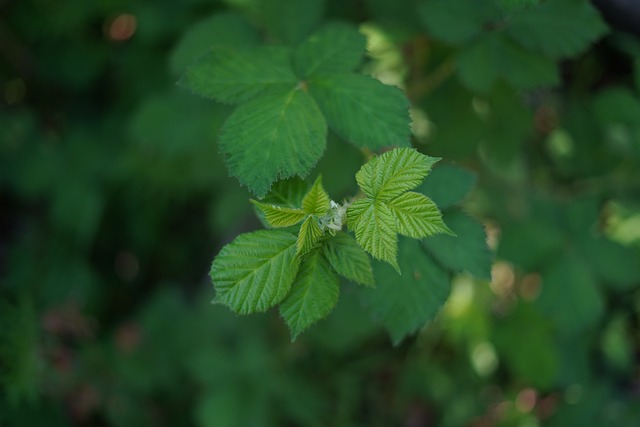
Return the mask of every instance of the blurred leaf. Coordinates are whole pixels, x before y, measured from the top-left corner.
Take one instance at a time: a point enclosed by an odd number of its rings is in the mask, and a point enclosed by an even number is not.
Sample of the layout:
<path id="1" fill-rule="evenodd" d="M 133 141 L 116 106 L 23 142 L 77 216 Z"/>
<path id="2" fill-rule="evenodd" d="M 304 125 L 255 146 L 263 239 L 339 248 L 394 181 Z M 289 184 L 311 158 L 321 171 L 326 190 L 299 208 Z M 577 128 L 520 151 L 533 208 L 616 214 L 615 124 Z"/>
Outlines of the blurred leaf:
<path id="1" fill-rule="evenodd" d="M 593 326 L 600 319 L 604 312 L 604 302 L 600 291 L 594 278 L 589 270 L 588 265 L 573 255 L 568 253 L 559 257 L 554 264 L 550 265 L 546 271 L 542 272 L 542 290 L 536 302 L 547 318 L 551 320 L 560 333 L 567 334 L 577 333 Z M 568 303 L 572 309 L 565 309 Z"/>
<path id="2" fill-rule="evenodd" d="M 311 325 L 329 314 L 337 303 L 339 294 L 339 281 L 325 257 L 318 251 L 303 260 L 296 278 L 287 297 L 280 306 L 280 313 L 291 330 L 292 340 Z"/>
<path id="3" fill-rule="evenodd" d="M 442 266 L 455 272 L 466 271 L 479 279 L 491 280 L 492 255 L 486 241 L 487 237 L 483 226 L 470 217 L 459 211 L 452 211 L 444 214 L 444 221 L 457 236 L 441 235 L 433 236 L 422 240 L 422 244 Z"/>
<path id="4" fill-rule="evenodd" d="M 574 56 L 587 49 L 590 45 L 607 31 L 607 27 L 599 13 L 590 2 L 582 0 L 555 0 L 548 2 L 543 2 L 539 6 L 520 11 L 512 17 L 507 30 L 508 34 L 524 47 L 534 50 L 538 50 L 555 59 Z"/>
<path id="5" fill-rule="evenodd" d="M 474 186 L 476 179 L 475 174 L 468 170 L 463 168 L 447 164 L 443 164 L 435 167 L 431 172 L 428 178 L 418 187 L 417 191 L 424 194 L 430 198 L 441 210 L 445 210 L 461 202 L 468 194 Z"/>
<path id="6" fill-rule="evenodd" d="M 603 238 L 594 238 L 590 236 L 584 236 L 578 240 L 577 245 L 586 256 L 586 260 L 595 273 L 613 289 L 625 291 L 635 289 L 640 283 L 640 253 L 635 249 L 626 247 L 619 244 Z"/>
<path id="7" fill-rule="evenodd" d="M 462 44 L 470 41 L 485 31 L 485 25 L 500 19 L 500 13 L 491 0 L 431 0 L 422 2 L 419 8 L 420 18 L 430 34 L 439 39 L 452 44 Z"/>
<path id="8" fill-rule="evenodd" d="M 458 57 L 459 75 L 462 82 L 472 90 L 483 93 L 489 92 L 498 81 L 503 79 L 518 89 L 532 89 L 537 87 L 552 86 L 560 82 L 558 71 L 554 63 L 548 58 L 538 54 L 526 51 L 507 40 L 495 34 L 491 34 L 467 48 L 461 51 Z"/>
<path id="9" fill-rule="evenodd" d="M 265 94 L 239 106 L 229 118 L 221 130 L 219 143 L 226 156 L 227 165 L 231 174 L 260 198 L 266 195 L 275 181 L 295 175 L 305 178 L 323 153 L 326 142 L 326 123 L 313 99 L 305 91 L 299 90 Z"/>
<path id="10" fill-rule="evenodd" d="M 295 49 L 293 56 L 294 68 L 300 78 L 308 78 L 312 76 L 353 71 L 361 62 L 365 49 L 366 39 L 356 28 L 346 24 L 334 23 L 325 26 L 319 31 L 308 38 Z"/>
<path id="11" fill-rule="evenodd" d="M 330 128 L 344 140 L 362 148 L 369 148 L 375 150 L 392 146 L 409 146 L 410 124 L 408 100 L 398 88 L 385 85 L 379 81 L 367 76 L 355 74 L 332 74 L 324 76 L 317 76 L 309 81 L 309 91 L 318 104 L 324 115 Z"/>
<path id="12" fill-rule="evenodd" d="M 535 220 L 529 220 L 509 225 L 503 228 L 497 254 L 498 258 L 506 259 L 526 271 L 533 271 L 554 260 L 562 253 L 564 237 L 554 228 L 545 223 L 542 223 Z"/>
<path id="13" fill-rule="evenodd" d="M 394 343 L 397 344 L 406 336 L 413 333 L 430 321 L 434 319 L 450 293 L 449 275 L 435 264 L 431 259 L 420 247 L 418 241 L 406 238 L 400 238 L 398 265 L 404 273 L 400 275 L 388 266 L 380 263 L 374 263 L 374 272 L 376 279 L 376 289 L 359 288 L 364 302 L 374 318 L 388 331 Z"/>
<path id="14" fill-rule="evenodd" d="M 495 341 L 500 353 L 504 358 L 507 366 L 519 380 L 542 391 L 551 390 L 555 384 L 559 368 L 559 363 L 557 351 L 549 323 L 542 315 L 529 304 L 521 303 L 511 315 L 497 324 L 493 332 Z"/>
<path id="15" fill-rule="evenodd" d="M 247 48 L 257 46 L 260 40 L 259 34 L 245 19 L 242 15 L 232 12 L 224 12 L 215 14 L 192 25 L 181 37 L 171 54 L 169 61 L 171 71 L 175 76 L 183 73 L 189 64 L 212 48 L 217 47 Z"/>
<path id="16" fill-rule="evenodd" d="M 310 0 L 302 2 L 295 0 L 260 0 L 260 17 L 266 26 L 268 33 L 285 44 L 294 45 L 300 42 L 308 35 L 318 28 L 324 14 L 325 4 L 325 0 Z"/>
<path id="17" fill-rule="evenodd" d="M 295 255 L 296 236 L 287 232 L 272 230 L 262 230 L 254 232 L 242 234 L 223 248 L 213 261 L 210 274 L 216 291 L 214 302 L 224 304 L 239 314 L 246 314 L 256 312 L 263 312 L 282 301 L 288 293 L 298 270 L 299 260 Z"/>

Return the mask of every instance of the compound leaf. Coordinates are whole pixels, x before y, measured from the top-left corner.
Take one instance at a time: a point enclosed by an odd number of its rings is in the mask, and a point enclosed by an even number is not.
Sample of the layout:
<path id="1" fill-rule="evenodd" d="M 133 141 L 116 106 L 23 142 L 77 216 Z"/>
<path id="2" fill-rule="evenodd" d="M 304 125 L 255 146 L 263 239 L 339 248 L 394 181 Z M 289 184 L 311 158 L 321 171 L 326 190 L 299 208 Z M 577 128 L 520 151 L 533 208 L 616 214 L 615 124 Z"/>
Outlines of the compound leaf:
<path id="1" fill-rule="evenodd" d="M 395 215 L 397 230 L 399 234 L 418 239 L 442 233 L 449 234 L 454 234 L 443 222 L 442 215 L 435 203 L 427 197 L 421 194 L 414 192 L 407 192 L 386 203 Z"/>
<path id="2" fill-rule="evenodd" d="M 396 197 L 405 192 L 418 186 L 429 173 L 433 165 L 441 159 L 424 155 L 412 148 L 399 148 L 387 152 L 374 158 L 361 167 L 355 176 L 359 186 L 367 196 L 386 201 Z"/>
<path id="3" fill-rule="evenodd" d="M 273 227 L 286 227 L 294 225 L 302 221 L 308 215 L 301 209 L 292 208 L 264 203 L 261 203 L 254 200 L 250 200 L 264 215 L 264 217 L 268 224 Z"/>
<path id="4" fill-rule="evenodd" d="M 299 266 L 299 259 L 295 256 L 296 246 L 296 237 L 292 234 L 284 231 L 272 230 L 262 230 L 250 233 L 242 234 L 229 244 L 223 247 L 218 256 L 214 259 L 211 269 L 210 275 L 216 291 L 214 302 L 225 304 L 238 314 L 247 314 L 255 312 L 263 312 L 282 301 L 287 295 L 294 280 Z"/>
<path id="5" fill-rule="evenodd" d="M 390 146 L 409 146 L 410 129 L 409 104 L 405 96 L 399 88 L 385 85 L 378 81 L 368 76 L 356 74 L 332 74 L 312 78 L 309 82 L 309 91 L 317 102 L 332 130 L 343 139 L 361 148 L 369 148 L 374 150 Z"/>
<path id="6" fill-rule="evenodd" d="M 374 287 L 375 283 L 370 260 L 368 256 L 358 244 L 355 239 L 345 232 L 337 232 L 335 236 L 326 241 L 323 246 L 323 254 L 337 273 L 347 279 L 362 285 Z"/>
<path id="7" fill-rule="evenodd" d="M 405 274 L 399 276 L 389 267 L 381 263 L 374 263 L 374 271 L 376 279 L 376 289 L 360 288 L 359 291 L 372 313 L 373 317 L 379 321 L 389 333 L 394 343 L 398 344 L 406 335 L 413 333 L 435 317 L 450 294 L 450 275 L 437 265 L 420 247 L 418 241 L 402 237 L 399 244 L 399 264 Z"/>
<path id="8" fill-rule="evenodd" d="M 330 209 L 330 200 L 329 196 L 323 188 L 321 176 L 318 176 L 314 183 L 302 200 L 302 207 L 305 212 L 310 215 L 323 215 Z"/>
<path id="9" fill-rule="evenodd" d="M 319 251 L 305 259 L 293 284 L 290 293 L 280 306 L 280 313 L 291 330 L 292 339 L 295 339 L 298 335 L 312 324 L 328 315 L 337 304 L 339 293 L 339 283 L 338 278 L 327 261 Z"/>
<path id="10" fill-rule="evenodd" d="M 400 273 L 399 267 L 396 259 L 397 253 L 397 235 L 395 219 L 392 211 L 384 202 L 369 198 L 365 198 L 357 201 L 350 205 L 347 211 L 347 219 L 349 228 L 355 232 L 356 239 L 360 246 L 372 255 L 374 258 L 388 262 Z"/>
<path id="11" fill-rule="evenodd" d="M 323 233 L 316 218 L 312 216 L 308 216 L 301 226 L 299 232 L 296 245 L 296 255 L 303 255 L 315 248 Z"/>
<path id="12" fill-rule="evenodd" d="M 580 0 L 555 0 L 542 3 L 537 7 L 523 10 L 511 19 L 507 32 L 517 42 L 528 49 L 539 51 L 555 59 L 577 55 L 607 31 L 607 27 L 599 13 L 588 1 Z"/>
<path id="13" fill-rule="evenodd" d="M 314 75 L 348 72 L 353 70 L 361 62 L 366 46 L 366 39 L 363 34 L 359 33 L 356 28 L 350 25 L 338 23 L 333 23 L 328 25 L 308 38 L 294 51 L 293 58 L 294 69 L 301 78 L 308 78 Z"/>
<path id="14" fill-rule="evenodd" d="M 225 47 L 215 48 L 200 57 L 198 61 L 189 67 L 179 83 L 199 95 L 217 100 L 224 103 L 239 103 L 244 102 L 267 90 L 293 88 L 296 84 L 297 80 L 290 66 L 290 53 L 288 49 L 281 47 L 270 46 L 250 49 L 233 49 Z"/>
<path id="15" fill-rule="evenodd" d="M 231 175 L 236 177 L 254 193 L 259 197 L 265 196 L 274 181 L 295 175 L 305 177 L 321 156 L 325 148 L 327 128 L 323 117 L 315 103 L 305 91 L 295 89 L 291 91 L 265 94 L 239 106 L 226 122 L 221 131 L 219 142 L 226 159 Z"/>

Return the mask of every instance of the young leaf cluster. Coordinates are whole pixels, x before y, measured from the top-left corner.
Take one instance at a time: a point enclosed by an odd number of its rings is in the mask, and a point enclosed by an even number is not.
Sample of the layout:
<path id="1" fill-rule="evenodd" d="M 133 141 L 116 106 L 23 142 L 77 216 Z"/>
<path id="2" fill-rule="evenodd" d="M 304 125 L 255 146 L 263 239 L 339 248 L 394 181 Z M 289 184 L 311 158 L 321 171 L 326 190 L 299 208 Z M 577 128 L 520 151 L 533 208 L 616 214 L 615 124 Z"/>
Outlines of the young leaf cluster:
<path id="1" fill-rule="evenodd" d="M 324 153 L 328 128 L 344 139 L 360 148 L 378 149 L 389 146 L 409 146 L 409 127 L 408 102 L 400 90 L 353 71 L 361 63 L 365 49 L 365 37 L 348 24 L 331 23 L 325 26 L 296 46 L 268 46 L 232 48 L 225 46 L 215 46 L 188 68 L 179 83 L 198 94 L 237 107 L 226 121 L 220 133 L 219 143 L 231 174 L 260 198 L 266 195 L 275 181 L 295 176 L 305 178 Z"/>
<path id="2" fill-rule="evenodd" d="M 434 202 L 425 195 L 411 191 L 421 183 L 437 160 L 408 148 L 397 148 L 374 158 L 364 165 L 355 176 L 364 196 L 352 203 L 338 204 L 331 200 L 324 188 L 320 176 L 308 189 L 299 179 L 279 182 L 263 201 L 252 201 L 269 229 L 243 234 L 223 248 L 212 264 L 211 277 L 216 289 L 215 302 L 224 304 L 240 314 L 265 311 L 276 305 L 280 304 L 280 313 L 291 330 L 294 338 L 313 323 L 327 316 L 337 303 L 339 292 L 339 276 L 367 287 L 374 287 L 374 277 L 371 262 L 366 252 L 393 265 L 399 273 L 397 233 L 419 239 L 439 233 L 453 234 L 444 223 L 440 212 Z M 356 239 L 342 230 L 346 219 Z"/>

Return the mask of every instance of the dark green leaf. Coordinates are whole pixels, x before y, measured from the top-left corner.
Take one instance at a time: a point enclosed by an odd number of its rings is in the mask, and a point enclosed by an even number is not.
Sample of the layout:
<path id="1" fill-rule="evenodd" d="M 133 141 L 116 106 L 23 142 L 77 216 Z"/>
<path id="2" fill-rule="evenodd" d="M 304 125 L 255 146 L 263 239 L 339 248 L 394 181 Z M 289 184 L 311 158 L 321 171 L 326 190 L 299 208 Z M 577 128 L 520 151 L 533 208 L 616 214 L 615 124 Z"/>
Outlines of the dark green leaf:
<path id="1" fill-rule="evenodd" d="M 297 80 L 291 68 L 289 49 L 274 46 L 249 49 L 214 48 L 199 58 L 197 62 L 188 68 L 179 84 L 189 89 L 195 93 L 225 103 L 242 103 L 265 91 L 292 88 L 297 84 Z"/>
<path id="2" fill-rule="evenodd" d="M 408 100 L 398 88 L 386 85 L 368 76 L 353 74 L 334 74 L 314 78 L 309 81 L 309 89 L 311 94 L 317 102 L 332 130 L 345 140 L 361 148 L 378 149 L 393 146 L 409 146 L 410 124 Z"/>
<path id="3" fill-rule="evenodd" d="M 305 177 L 321 156 L 326 144 L 326 125 L 322 116 L 315 103 L 305 91 L 298 90 L 284 92 L 265 94 L 239 106 L 229 118 L 222 129 L 219 142 L 226 159 L 231 175 L 236 177 L 260 198 L 265 195 L 275 181 L 295 175 Z"/>
<path id="4" fill-rule="evenodd" d="M 451 230 L 456 233 L 457 237 L 445 235 L 439 235 L 427 238 L 422 241 L 423 246 L 445 267 L 455 272 L 466 271 L 476 277 L 487 280 L 491 280 L 492 255 L 487 245 L 485 231 L 482 225 L 460 211 L 452 211 L 444 214 L 444 220 Z"/>
<path id="5" fill-rule="evenodd" d="M 338 300 L 339 292 L 339 282 L 329 263 L 320 252 L 315 252 L 303 261 L 290 293 L 280 306 L 280 312 L 291 331 L 292 339 L 295 339 L 298 335 L 312 324 L 327 316 L 335 306 Z"/>

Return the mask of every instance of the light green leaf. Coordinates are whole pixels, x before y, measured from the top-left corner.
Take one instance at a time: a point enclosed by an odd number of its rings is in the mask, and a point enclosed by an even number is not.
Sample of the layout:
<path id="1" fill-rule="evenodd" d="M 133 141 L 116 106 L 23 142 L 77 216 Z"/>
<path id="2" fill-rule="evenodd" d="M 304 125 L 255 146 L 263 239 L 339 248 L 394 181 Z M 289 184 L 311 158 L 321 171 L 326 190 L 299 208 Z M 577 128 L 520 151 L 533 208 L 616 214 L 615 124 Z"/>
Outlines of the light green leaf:
<path id="1" fill-rule="evenodd" d="M 330 209 L 330 200 L 329 196 L 324 189 L 322 185 L 322 180 L 321 176 L 318 176 L 314 183 L 302 200 L 302 207 L 305 212 L 310 215 L 324 215 Z"/>
<path id="2" fill-rule="evenodd" d="M 599 13 L 589 1 L 581 0 L 555 0 L 545 2 L 537 7 L 525 9 L 513 16 L 506 32 L 520 44 L 528 49 L 539 51 L 555 59 L 563 58 L 578 55 L 607 31 L 607 27 Z"/>
<path id="3" fill-rule="evenodd" d="M 309 89 L 311 94 L 317 102 L 332 130 L 343 139 L 361 148 L 378 149 L 391 146 L 410 146 L 410 130 L 409 103 L 402 91 L 396 87 L 388 86 L 368 76 L 355 74 L 334 74 L 314 78 L 309 81 Z"/>
<path id="4" fill-rule="evenodd" d="M 395 216 L 397 229 L 398 233 L 410 237 L 418 239 L 442 233 L 451 235 L 455 234 L 443 223 L 442 215 L 435 203 L 425 196 L 421 194 L 413 192 L 407 192 L 394 199 L 387 202 L 387 204 Z"/>
<path id="5" fill-rule="evenodd" d="M 301 266 L 290 293 L 280 306 L 280 313 L 291 330 L 292 340 L 312 324 L 324 318 L 330 313 L 337 303 L 339 295 L 339 283 L 338 278 L 327 261 L 319 251 L 304 260 Z"/>
<path id="6" fill-rule="evenodd" d="M 214 47 L 226 46 L 232 48 L 244 48 L 256 46 L 261 41 L 258 33 L 241 14 L 232 12 L 225 12 L 216 14 L 197 22 L 186 31 L 172 52 L 169 61 L 172 74 L 181 74 L 191 62 Z"/>
<path id="7" fill-rule="evenodd" d="M 323 117 L 315 103 L 305 91 L 298 90 L 284 92 L 264 94 L 238 107 L 223 126 L 219 140 L 220 146 L 225 155 L 231 175 L 236 177 L 254 193 L 259 197 L 265 196 L 274 181 L 295 175 L 305 177 L 321 156 L 325 148 L 327 128 Z"/>
<path id="8" fill-rule="evenodd" d="M 356 176 L 357 183 L 367 196 L 387 201 L 401 194 L 418 186 L 429 173 L 433 165 L 441 159 L 424 155 L 414 149 L 406 148 L 399 148 L 384 153 L 374 158 L 361 167 Z"/>
<path id="9" fill-rule="evenodd" d="M 290 65 L 290 54 L 288 49 L 281 47 L 271 46 L 249 49 L 232 49 L 224 47 L 215 48 L 204 55 L 186 71 L 179 84 L 199 95 L 217 100 L 224 103 L 242 103 L 268 90 L 282 90 L 293 87 L 298 83 Z"/>
<path id="10" fill-rule="evenodd" d="M 423 247 L 428 250 L 441 265 L 454 272 L 467 272 L 478 278 L 487 280 L 491 280 L 492 254 L 486 242 L 486 233 L 482 225 L 470 217 L 459 211 L 445 212 L 444 218 L 448 226 L 456 233 L 457 237 L 442 235 L 430 237 L 422 241 Z"/>
<path id="11" fill-rule="evenodd" d="M 307 215 L 303 210 L 258 202 L 254 200 L 251 200 L 252 204 L 258 208 L 264 215 L 264 217 L 268 224 L 273 227 L 286 227 L 294 225 L 302 221 Z"/>
<path id="12" fill-rule="evenodd" d="M 355 232 L 356 239 L 360 246 L 372 255 L 374 258 L 388 262 L 400 273 L 400 270 L 396 259 L 397 253 L 397 235 L 395 218 L 390 208 L 382 201 L 366 198 L 357 201 L 350 205 L 347 211 L 347 219 L 349 228 Z"/>
<path id="13" fill-rule="evenodd" d="M 342 276 L 350 280 L 363 285 L 374 287 L 375 283 L 370 260 L 368 256 L 358 244 L 355 239 L 345 232 L 337 232 L 335 236 L 326 241 L 323 246 L 323 254 L 337 273 Z"/>
<path id="14" fill-rule="evenodd" d="M 525 89 L 554 85 L 559 83 L 559 75 L 556 65 L 551 59 L 536 53 L 526 51 L 503 37 L 497 33 L 492 33 L 470 47 L 463 49 L 458 57 L 458 70 L 461 81 L 472 90 L 485 93 L 490 91 L 499 79 L 504 79 L 516 88 Z"/>
<path id="15" fill-rule="evenodd" d="M 424 180 L 423 184 L 418 187 L 417 191 L 427 196 L 442 210 L 449 208 L 463 200 L 471 190 L 476 180 L 475 176 L 471 171 L 455 166 L 446 164 L 435 167 L 429 175 L 428 179 Z"/>
<path id="16" fill-rule="evenodd" d="M 462 44 L 471 40 L 475 37 L 481 35 L 486 24 L 500 19 L 500 12 L 491 0 L 433 0 L 422 2 L 418 10 L 420 19 L 431 35 L 438 39 L 454 44 Z"/>
<path id="17" fill-rule="evenodd" d="M 255 312 L 263 312 L 282 301 L 288 293 L 296 275 L 299 265 L 299 258 L 295 256 L 296 244 L 296 237 L 292 234 L 284 231 L 270 230 L 262 230 L 250 233 L 242 234 L 229 244 L 224 246 L 213 262 L 210 275 L 216 291 L 214 302 L 225 304 L 238 314 L 247 314 Z"/>
<path id="18" fill-rule="evenodd" d="M 420 247 L 418 241 L 406 238 L 401 238 L 398 257 L 400 265 L 404 273 L 400 277 L 392 269 L 381 263 L 374 263 L 374 272 L 376 279 L 376 289 L 357 288 L 375 320 L 379 321 L 389 333 L 394 343 L 398 344 L 406 335 L 413 333 L 430 321 L 434 319 L 450 293 L 450 275 L 438 266 Z"/>
<path id="19" fill-rule="evenodd" d="M 296 255 L 303 255 L 309 252 L 315 248 L 323 234 L 316 218 L 312 216 L 308 216 L 301 226 L 299 232 L 296 245 Z"/>
<path id="20" fill-rule="evenodd" d="M 308 38 L 294 51 L 293 58 L 294 69 L 301 78 L 308 78 L 314 75 L 319 75 L 352 71 L 362 60 L 366 45 L 366 38 L 354 27 L 348 24 L 332 23 L 324 27 L 319 31 Z"/>

